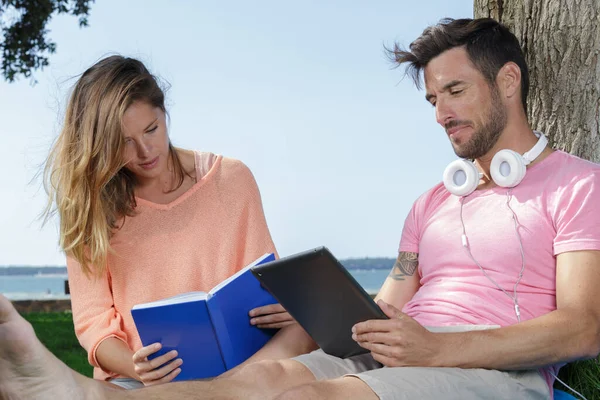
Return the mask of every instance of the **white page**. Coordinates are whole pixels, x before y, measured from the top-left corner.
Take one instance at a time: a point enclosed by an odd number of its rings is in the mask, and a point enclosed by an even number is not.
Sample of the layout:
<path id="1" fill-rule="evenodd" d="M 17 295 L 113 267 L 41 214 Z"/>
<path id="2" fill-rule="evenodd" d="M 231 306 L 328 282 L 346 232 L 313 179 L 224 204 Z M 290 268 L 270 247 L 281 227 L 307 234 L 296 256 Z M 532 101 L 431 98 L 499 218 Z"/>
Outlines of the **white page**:
<path id="1" fill-rule="evenodd" d="M 195 292 L 189 292 L 181 294 L 171 297 L 147 303 L 135 305 L 132 310 L 149 308 L 161 306 L 166 305 L 177 304 L 195 301 L 200 300 L 206 300 L 208 297 L 207 293 L 199 291 Z"/>

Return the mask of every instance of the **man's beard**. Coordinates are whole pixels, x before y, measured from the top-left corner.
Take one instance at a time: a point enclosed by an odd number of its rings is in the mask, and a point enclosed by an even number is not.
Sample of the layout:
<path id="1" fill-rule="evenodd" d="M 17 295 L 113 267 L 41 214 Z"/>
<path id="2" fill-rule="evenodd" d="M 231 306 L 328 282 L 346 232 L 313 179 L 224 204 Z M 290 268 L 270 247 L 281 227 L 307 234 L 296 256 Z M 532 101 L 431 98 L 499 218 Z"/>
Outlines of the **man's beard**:
<path id="1" fill-rule="evenodd" d="M 476 159 L 482 157 L 491 150 L 498 140 L 507 123 L 507 114 L 505 106 L 502 103 L 498 89 L 494 84 L 491 88 L 491 103 L 489 112 L 486 119 L 486 123 L 481 128 L 474 132 L 470 140 L 462 145 L 457 145 L 453 144 L 454 151 L 458 157 L 466 159 Z"/>

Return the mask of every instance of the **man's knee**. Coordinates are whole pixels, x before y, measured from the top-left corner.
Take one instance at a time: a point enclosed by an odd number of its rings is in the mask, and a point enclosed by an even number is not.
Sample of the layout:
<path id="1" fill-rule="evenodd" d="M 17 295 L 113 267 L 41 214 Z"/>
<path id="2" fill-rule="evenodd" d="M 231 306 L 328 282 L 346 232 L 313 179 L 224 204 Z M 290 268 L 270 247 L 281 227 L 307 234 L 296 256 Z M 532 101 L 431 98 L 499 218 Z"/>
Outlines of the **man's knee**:
<path id="1" fill-rule="evenodd" d="M 305 400 L 307 399 L 316 400 L 332 398 L 328 394 L 328 389 L 320 382 L 317 383 L 309 384 L 294 387 L 284 392 L 277 397 L 276 396 L 276 400 Z"/>
<path id="2" fill-rule="evenodd" d="M 271 388 L 281 386 L 287 386 L 286 381 L 292 383 L 298 380 L 304 381 L 302 375 L 306 374 L 305 368 L 301 363 L 291 360 L 265 360 L 249 364 L 243 367 L 235 374 L 231 376 L 231 379 L 241 381 L 254 387 L 259 388 Z"/>
<path id="3" fill-rule="evenodd" d="M 259 382 L 263 380 L 269 381 L 280 378 L 283 373 L 284 375 L 284 368 L 278 360 L 263 360 L 243 366 L 237 373 L 232 376 L 233 379 L 240 379 L 244 381 L 255 382 Z"/>
<path id="4" fill-rule="evenodd" d="M 336 379 L 319 381 L 293 387 L 280 394 L 275 400 L 303 400 L 307 399 L 316 400 L 335 400 L 344 399 L 378 400 L 379 398 L 371 388 L 360 379 L 353 377 L 342 377 Z"/>

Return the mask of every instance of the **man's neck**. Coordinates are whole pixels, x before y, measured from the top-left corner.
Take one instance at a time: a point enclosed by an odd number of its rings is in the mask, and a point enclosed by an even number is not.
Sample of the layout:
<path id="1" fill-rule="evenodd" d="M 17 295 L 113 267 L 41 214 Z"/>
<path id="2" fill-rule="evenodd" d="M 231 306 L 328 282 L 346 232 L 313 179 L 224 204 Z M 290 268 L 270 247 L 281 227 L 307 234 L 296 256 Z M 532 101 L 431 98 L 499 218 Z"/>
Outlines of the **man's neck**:
<path id="1" fill-rule="evenodd" d="M 523 154 L 531 149 L 536 143 L 538 139 L 526 121 L 522 121 L 521 123 L 515 124 L 508 124 L 503 131 L 502 131 L 498 140 L 492 149 L 485 155 L 475 160 L 476 165 L 484 175 L 485 181 L 491 181 L 490 170 L 490 165 L 495 154 L 504 149 L 510 149 L 522 155 Z"/>

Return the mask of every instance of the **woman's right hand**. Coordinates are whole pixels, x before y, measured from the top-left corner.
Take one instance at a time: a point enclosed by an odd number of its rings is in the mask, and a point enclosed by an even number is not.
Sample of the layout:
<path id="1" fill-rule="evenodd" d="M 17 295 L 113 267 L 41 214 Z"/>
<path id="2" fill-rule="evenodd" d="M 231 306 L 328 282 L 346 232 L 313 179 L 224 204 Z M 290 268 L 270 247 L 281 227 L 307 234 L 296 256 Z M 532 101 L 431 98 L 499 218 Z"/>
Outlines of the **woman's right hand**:
<path id="1" fill-rule="evenodd" d="M 147 357 L 159 351 L 163 346 L 159 343 L 155 343 L 140 349 L 133 356 L 134 369 L 138 379 L 146 386 L 156 385 L 172 381 L 181 371 L 180 367 L 183 363 L 182 359 L 174 359 L 179 354 L 174 350 L 148 361 Z"/>

